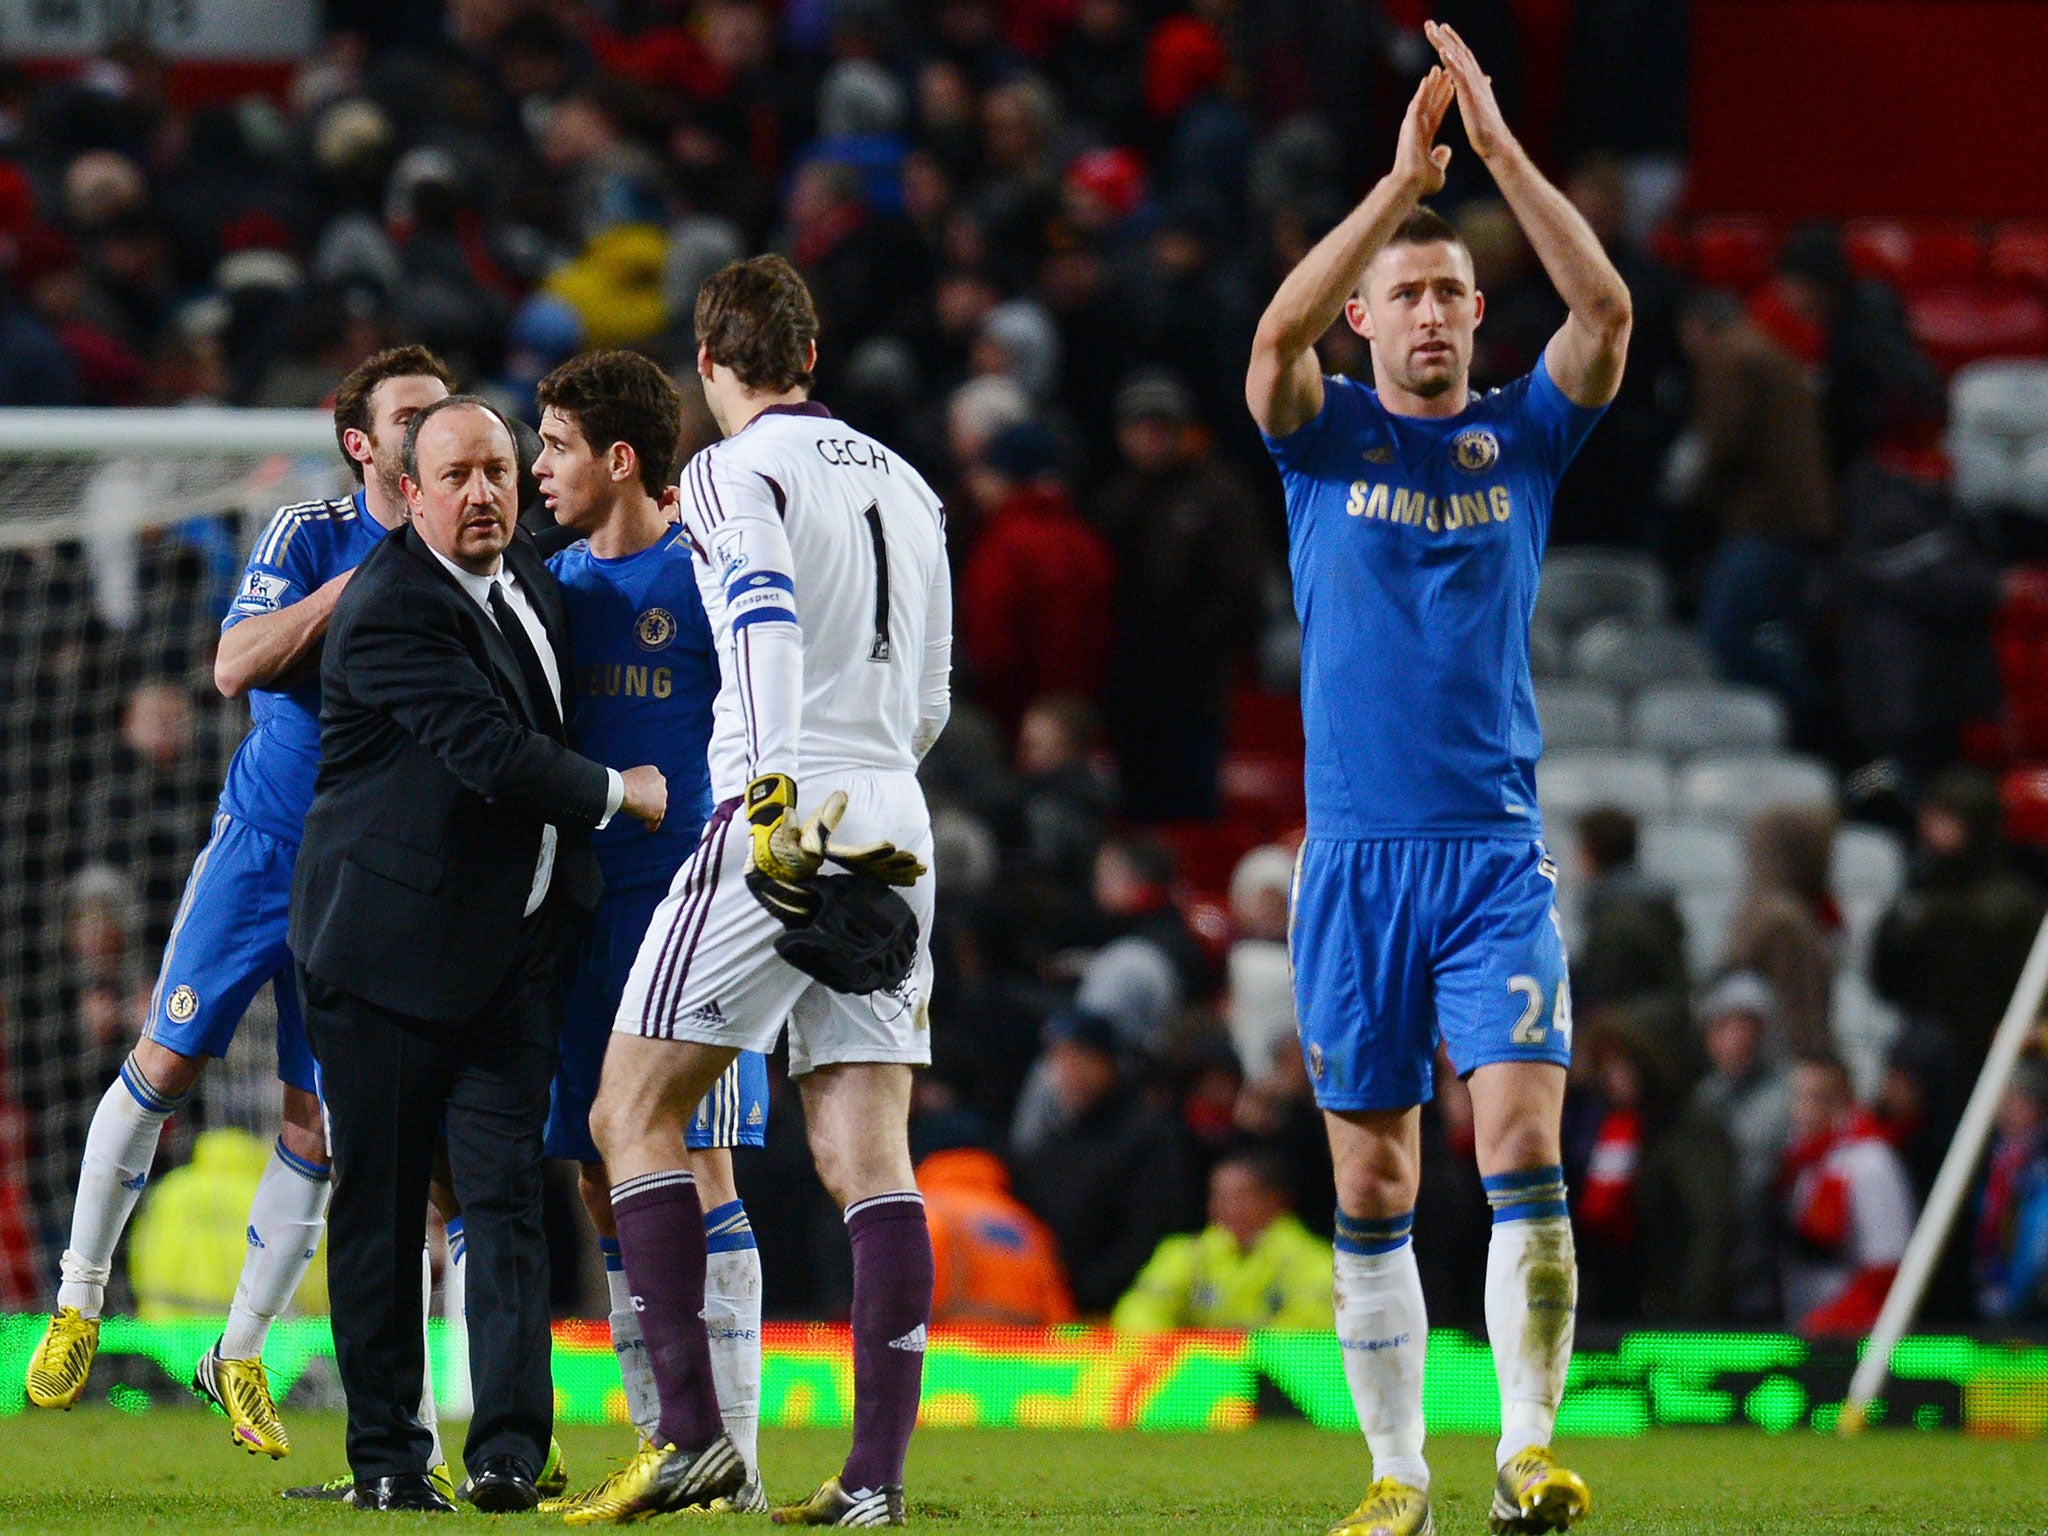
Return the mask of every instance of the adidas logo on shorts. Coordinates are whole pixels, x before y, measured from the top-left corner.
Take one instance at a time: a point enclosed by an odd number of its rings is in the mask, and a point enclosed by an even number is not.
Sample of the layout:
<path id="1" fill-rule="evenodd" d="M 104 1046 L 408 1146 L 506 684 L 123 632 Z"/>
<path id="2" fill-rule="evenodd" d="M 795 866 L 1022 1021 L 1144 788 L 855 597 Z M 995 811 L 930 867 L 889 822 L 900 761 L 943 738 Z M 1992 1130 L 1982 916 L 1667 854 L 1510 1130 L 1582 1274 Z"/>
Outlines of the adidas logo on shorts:
<path id="1" fill-rule="evenodd" d="M 700 1025 L 722 1024 L 726 1022 L 719 1004 L 714 1000 L 694 1010 L 687 1018 L 687 1022 Z"/>

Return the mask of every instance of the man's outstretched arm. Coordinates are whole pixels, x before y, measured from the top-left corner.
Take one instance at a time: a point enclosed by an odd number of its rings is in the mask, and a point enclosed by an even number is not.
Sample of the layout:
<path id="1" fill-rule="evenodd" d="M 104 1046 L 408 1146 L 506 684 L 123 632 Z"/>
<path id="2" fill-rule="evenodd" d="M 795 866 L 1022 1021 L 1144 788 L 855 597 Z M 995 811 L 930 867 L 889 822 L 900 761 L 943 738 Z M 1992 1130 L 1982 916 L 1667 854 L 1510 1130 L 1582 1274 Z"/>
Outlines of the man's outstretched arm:
<path id="1" fill-rule="evenodd" d="M 1246 382 L 1246 402 L 1256 422 L 1269 436 L 1286 436 L 1313 420 L 1323 408 L 1323 384 L 1314 345 L 1340 316 L 1366 265 L 1421 199 L 1441 189 L 1451 150 L 1433 143 L 1455 91 L 1446 72 L 1434 67 L 1419 85 L 1402 125 L 1394 167 L 1347 217 L 1319 241 L 1282 283 L 1257 326 Z"/>
<path id="2" fill-rule="evenodd" d="M 1633 313 L 1628 289 L 1588 224 L 1558 189 L 1543 177 L 1507 127 L 1489 81 L 1472 52 L 1452 28 L 1431 22 L 1424 29 L 1455 89 L 1468 139 L 1486 166 L 1557 291 L 1569 308 L 1569 319 L 1546 346 L 1545 360 L 1552 379 L 1567 398 L 1583 407 L 1605 406 L 1616 396 L 1623 374 Z"/>

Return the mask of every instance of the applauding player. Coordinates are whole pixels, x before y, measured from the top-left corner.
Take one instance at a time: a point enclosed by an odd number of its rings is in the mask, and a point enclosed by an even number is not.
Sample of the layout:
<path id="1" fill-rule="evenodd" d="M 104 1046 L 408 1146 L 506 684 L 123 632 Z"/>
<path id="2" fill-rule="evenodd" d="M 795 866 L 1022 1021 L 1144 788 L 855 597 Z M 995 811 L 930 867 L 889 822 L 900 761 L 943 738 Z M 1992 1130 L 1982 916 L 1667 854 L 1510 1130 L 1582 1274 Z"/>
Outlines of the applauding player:
<path id="1" fill-rule="evenodd" d="M 1631 322 L 1629 294 L 1590 229 L 1536 169 L 1507 129 L 1487 78 L 1455 31 L 1431 23 L 1426 33 L 1441 57 L 1409 105 L 1392 171 L 1287 277 L 1257 327 L 1246 398 L 1283 476 L 1296 604 L 1304 629 L 1302 691 L 1308 742 L 1308 836 L 1299 862 L 1291 942 L 1304 1053 L 1331 1142 L 1337 1185 L 1336 1319 L 1348 1382 L 1374 1458 L 1375 1483 L 1338 1529 L 1413 1536 L 1433 1530 L 1423 1449 L 1422 1372 L 1428 1325 L 1410 1235 L 1419 1174 L 1418 1123 L 1439 1038 L 1472 1090 L 1479 1167 L 1494 1213 L 1485 1305 L 1503 1407 L 1491 1520 L 1495 1531 L 1562 1530 L 1588 1510 L 1587 1486 L 1548 1450 L 1572 1347 L 1576 1270 L 1560 1162 L 1560 1116 L 1572 1026 L 1565 963 L 1534 792 L 1540 741 L 1528 661 L 1529 629 L 1555 486 L 1620 381 Z M 1571 313 L 1531 374 L 1480 398 L 1468 386 L 1472 341 L 1484 310 L 1467 248 L 1420 200 L 1441 188 L 1451 151 L 1432 142 L 1454 98 L 1470 138 Z M 1369 342 L 1375 388 L 1321 375 L 1314 344 L 1340 317 Z"/>
<path id="2" fill-rule="evenodd" d="M 697 842 L 712 805 L 708 752 L 720 668 L 686 538 L 660 504 L 678 449 L 682 400 L 658 366 L 636 353 L 602 352 L 575 358 L 541 380 L 541 448 L 534 474 L 561 528 L 584 537 L 550 559 L 569 610 L 572 658 L 567 727 L 575 749 L 610 765 L 654 762 L 669 782 L 669 813 L 657 832 L 617 822 L 592 837 L 606 887 L 566 996 L 546 1151 L 581 1163 L 580 1193 L 600 1237 L 611 1293 L 610 1322 L 631 1416 L 645 1443 L 658 1436 L 659 1403 L 619 1252 L 605 1165 L 590 1134 L 589 1113 L 627 975 L 656 907 Z M 752 1231 L 734 1185 L 730 1147 L 763 1144 L 767 1109 L 766 1066 L 759 1052 L 744 1051 L 696 1106 L 686 1130 L 687 1161 L 705 1208 L 705 1308 L 720 1411 L 749 1475 L 732 1508 L 766 1510 L 755 1457 L 760 1375 L 761 1271 Z M 543 1511 L 565 1511 L 607 1497 L 609 1479 L 582 1497 L 544 1503 Z"/>
<path id="3" fill-rule="evenodd" d="M 949 712 L 950 597 L 940 504 L 915 470 L 808 398 L 818 326 L 809 293 L 787 262 L 773 255 L 730 265 L 703 284 L 695 315 L 705 399 L 726 440 L 698 455 L 684 472 L 684 520 L 722 671 L 710 754 L 717 811 L 651 923 L 626 987 L 590 1123 L 613 1181 L 611 1205 L 660 1396 L 659 1437 L 622 1474 L 605 1500 L 570 1511 L 571 1523 L 631 1520 L 732 1495 L 747 1474 L 720 1421 L 704 1319 L 705 1227 L 683 1137 L 684 1121 L 741 1050 L 769 1048 L 788 1021 L 790 1058 L 821 1179 L 843 1210 L 852 1246 L 855 1399 L 852 1454 L 808 1502 L 774 1512 L 782 1524 L 900 1525 L 904 1458 L 917 1409 L 933 1281 L 932 1249 L 906 1143 L 912 1065 L 929 1061 L 930 824 L 915 769 Z M 817 879 L 827 859 L 855 873 Z M 865 841 L 837 842 L 838 827 Z"/>
<path id="4" fill-rule="evenodd" d="M 320 761 L 318 657 L 335 603 L 357 565 L 407 514 L 399 483 L 401 443 L 413 414 L 448 394 L 448 373 L 430 351 L 411 345 L 378 353 L 357 366 L 336 389 L 336 437 L 360 485 L 351 497 L 285 506 L 255 543 L 241 587 L 224 620 L 214 674 L 228 698 L 249 694 L 254 725 L 230 763 L 210 838 L 194 864 L 169 938 L 141 1040 L 97 1109 L 88 1135 L 56 1310 L 27 1367 L 26 1396 L 37 1407 L 69 1409 L 82 1391 L 95 1355 L 114 1248 L 148 1178 L 163 1122 L 185 1103 L 208 1059 L 225 1054 L 254 995 L 268 981 L 274 990 L 283 1126 L 249 1213 L 247 1255 L 224 1335 L 196 1367 L 192 1386 L 226 1413 L 234 1443 L 278 1459 L 290 1450 L 260 1358 L 271 1322 L 292 1297 L 318 1244 L 328 1203 L 330 1161 L 285 930 L 293 871 Z"/>

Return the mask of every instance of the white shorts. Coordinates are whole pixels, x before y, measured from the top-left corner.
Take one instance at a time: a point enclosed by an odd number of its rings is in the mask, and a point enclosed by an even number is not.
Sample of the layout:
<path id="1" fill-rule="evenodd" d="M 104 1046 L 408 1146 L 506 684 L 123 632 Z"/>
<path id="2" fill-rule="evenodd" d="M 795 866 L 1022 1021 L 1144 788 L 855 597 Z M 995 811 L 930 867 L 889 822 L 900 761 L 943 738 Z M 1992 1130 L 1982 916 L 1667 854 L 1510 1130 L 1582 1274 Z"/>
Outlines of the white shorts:
<path id="1" fill-rule="evenodd" d="M 932 832 L 922 791 L 912 773 L 822 775 L 815 791 L 799 795 L 806 812 L 829 789 L 844 789 L 849 801 L 837 835 L 849 844 L 884 839 L 919 856 L 928 872 L 903 894 L 918 919 L 918 945 L 911 975 L 896 989 L 859 996 L 835 993 L 781 959 L 772 946 L 785 927 L 749 893 L 744 882 L 751 860 L 749 829 L 734 798 L 719 805 L 704 829 L 697 852 L 682 866 L 655 912 L 631 969 L 613 1031 L 768 1052 L 787 1021 L 791 1076 L 843 1062 L 929 1064 L 930 939 L 934 902 Z"/>

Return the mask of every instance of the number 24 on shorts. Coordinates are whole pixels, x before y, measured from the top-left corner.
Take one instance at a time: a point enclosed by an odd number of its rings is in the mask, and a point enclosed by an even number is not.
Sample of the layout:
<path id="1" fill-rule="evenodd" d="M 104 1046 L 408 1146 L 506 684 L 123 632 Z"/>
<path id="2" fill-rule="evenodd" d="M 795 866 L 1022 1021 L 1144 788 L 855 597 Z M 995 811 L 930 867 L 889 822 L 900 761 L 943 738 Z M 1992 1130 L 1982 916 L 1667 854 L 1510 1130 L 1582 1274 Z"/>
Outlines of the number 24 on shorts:
<path id="1" fill-rule="evenodd" d="M 1555 993 L 1549 1026 L 1542 1021 L 1545 998 L 1541 982 L 1534 976 L 1524 974 L 1511 977 L 1507 983 L 1508 991 L 1527 998 L 1523 1012 L 1511 1031 L 1510 1042 L 1518 1046 L 1540 1046 L 1545 1043 L 1550 1028 L 1554 1027 L 1567 1046 L 1572 1038 L 1571 1000 L 1568 977 L 1560 977 Z"/>

